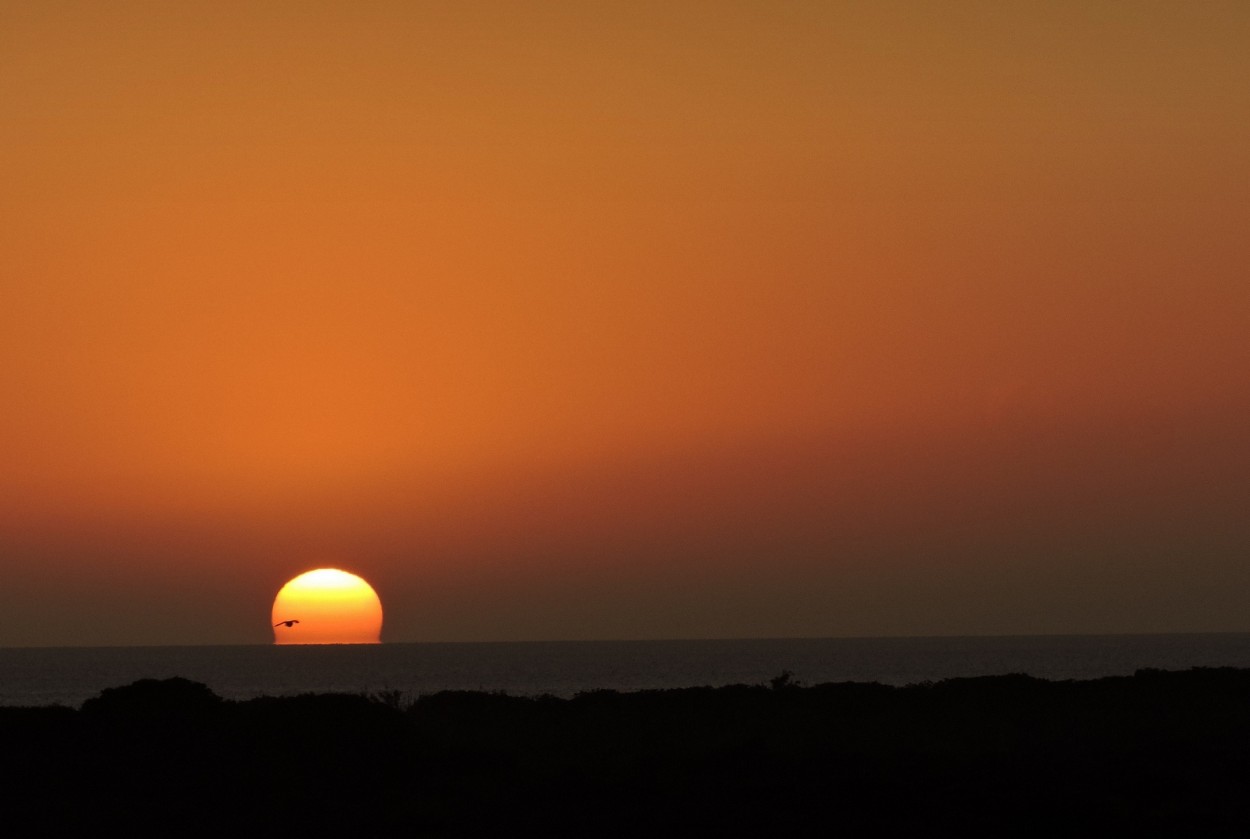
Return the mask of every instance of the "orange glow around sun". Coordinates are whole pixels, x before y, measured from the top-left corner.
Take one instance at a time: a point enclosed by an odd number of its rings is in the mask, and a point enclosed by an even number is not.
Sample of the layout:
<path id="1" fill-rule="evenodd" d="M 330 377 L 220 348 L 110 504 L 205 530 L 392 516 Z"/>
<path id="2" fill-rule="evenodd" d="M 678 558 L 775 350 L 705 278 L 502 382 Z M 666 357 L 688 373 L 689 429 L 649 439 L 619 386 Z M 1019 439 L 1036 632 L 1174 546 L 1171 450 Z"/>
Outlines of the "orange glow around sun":
<path id="1" fill-rule="evenodd" d="M 274 624 L 275 644 L 348 644 L 379 643 L 383 617 L 381 602 L 373 588 L 362 577 L 337 569 L 323 568 L 306 572 L 292 579 L 283 586 L 274 600 L 271 619 Z"/>

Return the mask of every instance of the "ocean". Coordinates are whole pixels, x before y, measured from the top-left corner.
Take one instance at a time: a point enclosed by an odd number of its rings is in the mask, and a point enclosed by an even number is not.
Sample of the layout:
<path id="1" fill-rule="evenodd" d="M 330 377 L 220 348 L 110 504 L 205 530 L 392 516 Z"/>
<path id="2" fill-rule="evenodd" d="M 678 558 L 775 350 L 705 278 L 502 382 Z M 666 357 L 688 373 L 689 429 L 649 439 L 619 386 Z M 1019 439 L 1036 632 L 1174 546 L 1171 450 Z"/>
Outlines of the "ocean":
<path id="1" fill-rule="evenodd" d="M 180 676 L 206 684 L 220 696 L 230 699 L 328 692 L 373 693 L 392 691 L 409 698 L 444 690 L 468 690 L 568 697 L 592 689 L 634 690 L 763 683 L 787 670 L 800 684 L 851 681 L 902 685 L 958 677 L 1019 673 L 1055 680 L 1128 675 L 1141 668 L 1184 669 L 1199 666 L 1250 667 L 1250 633 L 1222 634 L 1094 635 L 967 637 L 459 643 L 399 643 L 329 646 L 217 646 L 0 649 L 0 706 L 76 705 L 104 690 L 141 679 Z"/>

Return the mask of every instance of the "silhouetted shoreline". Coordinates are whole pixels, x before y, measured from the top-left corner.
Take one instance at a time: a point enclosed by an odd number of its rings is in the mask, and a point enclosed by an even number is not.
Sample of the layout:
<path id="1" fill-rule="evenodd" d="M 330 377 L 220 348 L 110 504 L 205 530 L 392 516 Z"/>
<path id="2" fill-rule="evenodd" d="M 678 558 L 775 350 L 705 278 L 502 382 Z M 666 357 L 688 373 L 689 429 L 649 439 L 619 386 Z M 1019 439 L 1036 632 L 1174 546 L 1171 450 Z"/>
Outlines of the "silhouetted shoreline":
<path id="1" fill-rule="evenodd" d="M 322 694 L 229 701 L 188 679 L 148 680 L 106 690 L 80 707 L 0 708 L 3 785 L 14 818 L 25 818 L 46 836 L 116 827 L 140 835 L 300 832 L 306 835 L 492 835 L 643 836 L 823 834 L 1108 835 L 1133 831 L 1208 834 L 1239 832 L 1250 822 L 1250 669 L 1201 668 L 1184 671 L 1141 670 L 1132 676 L 1055 682 L 1018 675 L 954 679 L 903 687 L 854 682 L 801 686 L 782 673 L 769 684 L 631 692 L 589 691 L 570 699 L 448 691 L 427 696 Z"/>

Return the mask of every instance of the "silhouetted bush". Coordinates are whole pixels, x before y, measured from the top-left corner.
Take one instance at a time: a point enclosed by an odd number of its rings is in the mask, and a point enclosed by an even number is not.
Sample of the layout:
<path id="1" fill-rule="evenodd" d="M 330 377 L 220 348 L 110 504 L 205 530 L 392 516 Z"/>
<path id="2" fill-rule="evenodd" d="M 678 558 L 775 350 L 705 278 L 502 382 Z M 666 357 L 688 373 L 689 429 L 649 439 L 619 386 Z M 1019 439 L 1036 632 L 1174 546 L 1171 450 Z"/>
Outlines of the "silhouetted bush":
<path id="1" fill-rule="evenodd" d="M 459 836 L 529 835 L 771 835 L 783 833 L 1026 835 L 1239 834 L 1250 819 L 1250 670 L 1197 669 L 1184 672 L 1140 671 L 1135 675 L 1082 682 L 1050 682 L 1018 674 L 895 687 L 853 683 L 798 686 L 784 673 L 767 685 L 632 692 L 591 691 L 566 699 L 448 691 L 401 703 L 393 697 L 329 694 L 224 702 L 205 686 L 181 679 L 148 680 L 104 691 L 80 708 L 0 708 L 0 777 L 14 824 L 33 819 L 44 835 L 124 830 L 129 835 L 268 833 Z"/>
<path id="2" fill-rule="evenodd" d="M 143 679 L 126 686 L 104 689 L 99 696 L 83 702 L 82 711 L 85 716 L 102 719 L 151 722 L 155 720 L 191 720 L 219 710 L 222 700 L 205 685 L 182 678 L 174 677 L 166 680 Z"/>

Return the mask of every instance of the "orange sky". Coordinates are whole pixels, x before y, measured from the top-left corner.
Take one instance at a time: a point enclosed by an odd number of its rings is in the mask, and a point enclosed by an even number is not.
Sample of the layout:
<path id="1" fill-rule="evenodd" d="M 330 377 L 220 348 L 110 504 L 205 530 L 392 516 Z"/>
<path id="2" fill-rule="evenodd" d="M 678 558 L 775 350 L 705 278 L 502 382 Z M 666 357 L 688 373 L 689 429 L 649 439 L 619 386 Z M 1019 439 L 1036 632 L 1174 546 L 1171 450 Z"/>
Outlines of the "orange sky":
<path id="1" fill-rule="evenodd" d="M 327 564 L 362 574 L 380 592 L 389 641 L 1250 630 L 1242 593 L 1250 592 L 1249 286 L 1245 239 L 1250 223 L 1250 7 L 1240 2 L 544 2 L 0 3 L 0 645 L 267 643 L 273 594 L 296 573 Z"/>

